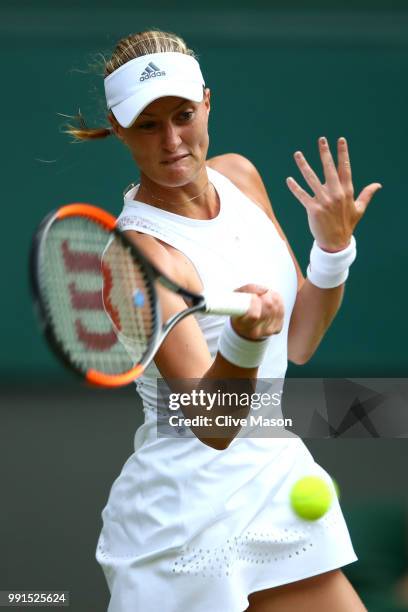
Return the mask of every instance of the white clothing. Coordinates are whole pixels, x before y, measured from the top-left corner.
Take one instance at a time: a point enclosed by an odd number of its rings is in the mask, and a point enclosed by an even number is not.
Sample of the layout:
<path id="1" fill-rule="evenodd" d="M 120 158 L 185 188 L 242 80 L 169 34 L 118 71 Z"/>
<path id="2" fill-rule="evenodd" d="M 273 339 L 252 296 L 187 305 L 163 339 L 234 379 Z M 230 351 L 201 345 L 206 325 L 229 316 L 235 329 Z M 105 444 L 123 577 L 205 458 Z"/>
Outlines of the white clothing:
<path id="1" fill-rule="evenodd" d="M 295 581 L 340 567 L 357 560 L 336 495 L 331 508 L 323 518 L 314 522 L 304 521 L 294 514 L 289 505 L 289 488 L 304 475 L 319 475 L 333 485 L 330 476 L 315 461 L 300 438 L 282 429 L 269 437 L 236 437 L 225 451 L 219 451 L 207 446 L 195 437 L 157 438 L 156 379 L 161 375 L 153 362 L 136 384 L 144 405 L 145 421 L 135 434 L 135 448 L 112 487 L 108 501 L 102 513 L 103 527 L 97 546 L 96 557 L 104 571 L 111 594 L 108 612 L 154 612 L 158 609 L 168 612 L 242 612 L 247 606 L 250 593 Z M 118 227 L 123 230 L 131 229 L 152 235 L 180 250 L 193 262 L 205 289 L 233 290 L 247 283 L 257 283 L 271 287 L 281 294 L 285 308 L 284 326 L 280 333 L 273 336 L 259 371 L 259 378 L 271 379 L 271 388 L 285 377 L 287 366 L 287 339 L 290 317 L 296 297 L 297 283 L 295 267 L 285 243 L 266 214 L 221 173 L 207 167 L 208 176 L 219 194 L 220 212 L 216 218 L 209 220 L 190 219 L 134 200 L 138 185 L 126 194 L 124 208 L 118 219 Z M 197 314 L 196 318 L 214 357 L 225 317 Z"/>

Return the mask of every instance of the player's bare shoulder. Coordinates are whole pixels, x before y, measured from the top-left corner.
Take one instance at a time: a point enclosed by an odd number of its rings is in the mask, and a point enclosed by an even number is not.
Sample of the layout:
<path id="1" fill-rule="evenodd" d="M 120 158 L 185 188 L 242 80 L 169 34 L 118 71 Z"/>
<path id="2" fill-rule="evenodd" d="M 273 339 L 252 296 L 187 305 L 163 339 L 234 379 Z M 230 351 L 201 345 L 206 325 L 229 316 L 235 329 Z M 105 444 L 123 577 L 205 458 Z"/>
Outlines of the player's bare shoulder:
<path id="1" fill-rule="evenodd" d="M 261 177 L 255 165 L 247 158 L 239 154 L 233 153 L 229 153 L 213 157 L 206 162 L 209 167 L 215 169 L 228 178 L 232 182 L 259 207 L 270 216 L 272 210 L 270 202 L 267 197 L 266 190 Z"/>
<path id="2" fill-rule="evenodd" d="M 228 177 L 234 183 L 242 181 L 251 171 L 254 167 L 252 163 L 242 155 L 234 153 L 229 153 L 225 154 L 219 155 L 207 160 L 206 164 L 210 167 L 218 171 Z"/>

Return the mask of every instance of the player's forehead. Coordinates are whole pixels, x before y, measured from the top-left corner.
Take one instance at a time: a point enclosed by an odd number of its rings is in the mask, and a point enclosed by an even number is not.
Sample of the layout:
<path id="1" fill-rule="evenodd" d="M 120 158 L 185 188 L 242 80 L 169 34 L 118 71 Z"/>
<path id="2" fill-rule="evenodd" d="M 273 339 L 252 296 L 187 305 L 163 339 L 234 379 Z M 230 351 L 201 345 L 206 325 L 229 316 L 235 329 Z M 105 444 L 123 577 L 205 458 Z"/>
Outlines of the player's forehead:
<path id="1" fill-rule="evenodd" d="M 154 115 L 165 114 L 173 112 L 182 107 L 186 104 L 190 102 L 193 106 L 197 104 L 184 98 L 175 96 L 165 96 L 158 99 L 147 105 L 140 115 L 141 117 L 145 116 Z"/>

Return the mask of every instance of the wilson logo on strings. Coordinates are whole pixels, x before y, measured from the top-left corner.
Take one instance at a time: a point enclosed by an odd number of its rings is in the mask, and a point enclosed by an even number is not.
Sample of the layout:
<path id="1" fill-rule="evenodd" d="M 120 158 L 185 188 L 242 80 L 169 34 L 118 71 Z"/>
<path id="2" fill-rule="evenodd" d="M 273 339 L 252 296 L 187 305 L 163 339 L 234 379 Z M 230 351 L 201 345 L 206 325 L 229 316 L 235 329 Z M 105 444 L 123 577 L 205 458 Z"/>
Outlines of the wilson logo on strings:
<path id="1" fill-rule="evenodd" d="M 68 287 L 72 307 L 74 311 L 98 311 L 105 314 L 104 301 L 109 313 L 120 328 L 119 314 L 111 303 L 110 296 L 112 285 L 112 275 L 108 265 L 103 262 L 101 271 L 101 262 L 99 254 L 72 250 L 66 239 L 61 243 L 61 249 L 66 272 L 74 275 L 89 273 L 98 276 L 102 274 L 104 283 L 103 290 L 87 291 L 79 289 L 75 281 L 69 282 Z M 113 347 L 118 342 L 117 337 L 113 330 L 104 333 L 93 332 L 86 327 L 81 319 L 77 318 L 74 323 L 78 340 L 89 350 L 96 351 L 105 351 Z"/>

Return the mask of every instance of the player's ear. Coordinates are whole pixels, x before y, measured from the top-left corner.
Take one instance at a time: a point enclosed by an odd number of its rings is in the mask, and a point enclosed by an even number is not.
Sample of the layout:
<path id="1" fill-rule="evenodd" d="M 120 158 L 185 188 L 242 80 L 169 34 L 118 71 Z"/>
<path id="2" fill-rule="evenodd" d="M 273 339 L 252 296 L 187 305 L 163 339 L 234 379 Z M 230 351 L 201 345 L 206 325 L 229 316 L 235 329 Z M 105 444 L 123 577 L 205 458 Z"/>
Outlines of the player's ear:
<path id="1" fill-rule="evenodd" d="M 204 103 L 207 109 L 207 113 L 209 114 L 211 106 L 210 101 L 211 94 L 211 90 L 209 88 L 205 88 L 204 91 Z"/>

